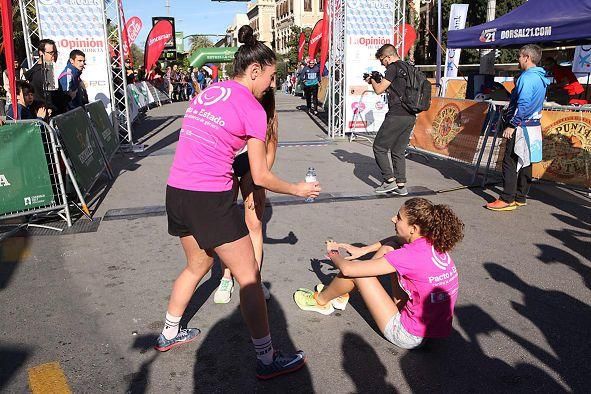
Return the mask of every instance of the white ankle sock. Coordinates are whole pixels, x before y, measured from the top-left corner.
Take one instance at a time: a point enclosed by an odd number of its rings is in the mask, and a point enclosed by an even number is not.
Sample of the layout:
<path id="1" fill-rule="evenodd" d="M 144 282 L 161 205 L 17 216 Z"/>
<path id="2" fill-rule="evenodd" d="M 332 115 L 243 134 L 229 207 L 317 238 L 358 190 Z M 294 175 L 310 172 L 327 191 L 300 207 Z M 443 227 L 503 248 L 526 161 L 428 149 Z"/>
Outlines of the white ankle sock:
<path id="1" fill-rule="evenodd" d="M 266 365 L 270 365 L 273 361 L 273 352 L 274 354 L 272 342 L 270 333 L 264 337 L 259 339 L 251 338 L 252 341 L 255 348 L 257 359 L 262 361 Z"/>
<path id="2" fill-rule="evenodd" d="M 165 324 L 162 333 L 166 339 L 170 340 L 176 337 L 179 331 L 179 324 L 182 316 L 173 316 L 167 312 L 166 315 Z"/>

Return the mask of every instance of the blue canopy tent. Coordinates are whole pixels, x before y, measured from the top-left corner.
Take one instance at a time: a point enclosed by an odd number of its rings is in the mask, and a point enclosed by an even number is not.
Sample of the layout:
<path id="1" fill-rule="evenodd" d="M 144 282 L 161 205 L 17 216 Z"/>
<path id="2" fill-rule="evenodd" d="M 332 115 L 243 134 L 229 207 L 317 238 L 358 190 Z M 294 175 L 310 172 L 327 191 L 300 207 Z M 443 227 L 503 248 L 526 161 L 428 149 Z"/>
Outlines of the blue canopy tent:
<path id="1" fill-rule="evenodd" d="M 448 32 L 447 48 L 474 48 L 519 47 L 526 44 L 553 45 L 579 45 L 591 43 L 591 0 L 529 0 L 525 4 L 494 20 L 483 24 L 463 29 Z"/>

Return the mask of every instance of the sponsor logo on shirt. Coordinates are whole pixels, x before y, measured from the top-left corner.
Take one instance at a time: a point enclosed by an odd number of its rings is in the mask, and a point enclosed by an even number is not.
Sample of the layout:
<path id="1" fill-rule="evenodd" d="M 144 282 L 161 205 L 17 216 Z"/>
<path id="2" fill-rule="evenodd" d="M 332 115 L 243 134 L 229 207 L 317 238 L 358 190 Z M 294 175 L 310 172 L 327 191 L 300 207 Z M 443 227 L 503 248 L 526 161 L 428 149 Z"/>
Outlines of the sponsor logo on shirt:
<path id="1" fill-rule="evenodd" d="M 198 103 L 205 106 L 209 106 L 214 104 L 220 101 L 227 101 L 231 94 L 231 88 L 227 88 L 219 85 L 215 85 L 208 88 L 196 97 Z"/>

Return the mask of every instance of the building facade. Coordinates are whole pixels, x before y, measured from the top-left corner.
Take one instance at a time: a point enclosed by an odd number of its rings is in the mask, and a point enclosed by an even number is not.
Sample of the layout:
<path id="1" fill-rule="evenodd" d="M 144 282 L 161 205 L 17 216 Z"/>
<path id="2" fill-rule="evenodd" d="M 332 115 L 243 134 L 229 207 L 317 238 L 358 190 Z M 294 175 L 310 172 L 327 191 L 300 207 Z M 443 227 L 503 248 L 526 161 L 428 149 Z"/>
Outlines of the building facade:
<path id="1" fill-rule="evenodd" d="M 242 25 L 249 25 L 249 20 L 247 14 L 235 14 L 232 24 L 229 25 L 226 30 L 226 46 L 231 47 L 237 47 L 241 44 L 238 41 L 238 31 Z"/>
<path id="2" fill-rule="evenodd" d="M 316 23 L 323 17 L 323 0 L 275 0 L 275 25 L 274 23 L 275 43 L 274 50 L 281 54 L 286 54 L 289 50 L 288 44 L 293 26 L 297 26 L 301 28 L 313 28 Z"/>
<path id="3" fill-rule="evenodd" d="M 275 0 L 257 0 L 256 2 L 248 4 L 248 9 L 247 13 L 248 19 L 248 24 L 253 28 L 255 37 L 260 41 L 264 42 L 268 47 L 273 48 L 273 33 L 275 13 Z"/>

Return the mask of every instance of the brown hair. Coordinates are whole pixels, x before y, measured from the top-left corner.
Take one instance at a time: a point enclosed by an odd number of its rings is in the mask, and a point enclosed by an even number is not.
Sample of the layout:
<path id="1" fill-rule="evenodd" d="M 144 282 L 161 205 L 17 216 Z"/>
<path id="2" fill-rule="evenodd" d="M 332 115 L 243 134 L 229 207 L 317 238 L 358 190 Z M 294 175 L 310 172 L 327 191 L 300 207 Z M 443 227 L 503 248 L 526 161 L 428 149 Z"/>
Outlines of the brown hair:
<path id="1" fill-rule="evenodd" d="M 273 88 L 269 88 L 265 93 L 261 99 L 261 104 L 266 112 L 267 118 L 267 125 L 266 142 L 267 146 L 271 141 L 277 141 L 278 137 L 278 128 L 277 115 L 275 101 L 275 92 Z"/>
<path id="2" fill-rule="evenodd" d="M 410 225 L 416 225 L 420 227 L 421 235 L 427 239 L 439 253 L 449 252 L 463 237 L 464 224 L 456 215 L 449 206 L 441 204 L 435 205 L 430 201 L 424 198 L 411 198 L 404 203 L 403 208 L 405 214 Z"/>

